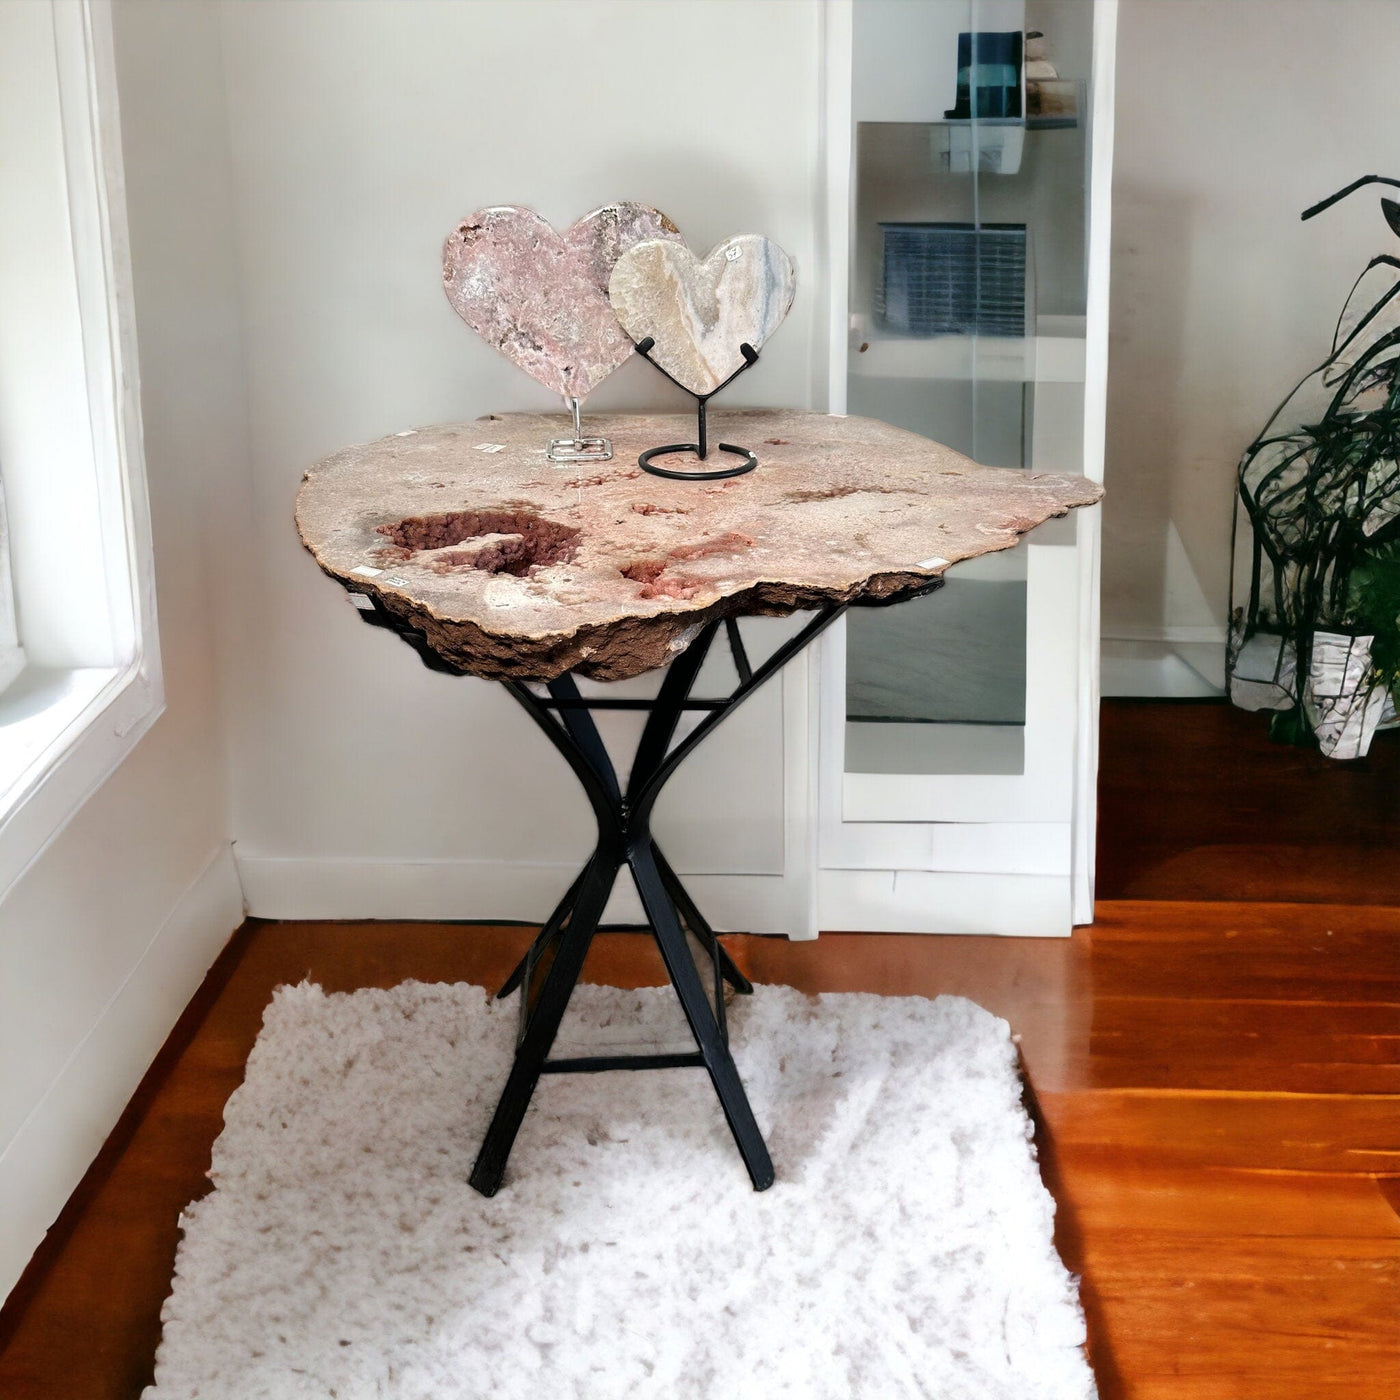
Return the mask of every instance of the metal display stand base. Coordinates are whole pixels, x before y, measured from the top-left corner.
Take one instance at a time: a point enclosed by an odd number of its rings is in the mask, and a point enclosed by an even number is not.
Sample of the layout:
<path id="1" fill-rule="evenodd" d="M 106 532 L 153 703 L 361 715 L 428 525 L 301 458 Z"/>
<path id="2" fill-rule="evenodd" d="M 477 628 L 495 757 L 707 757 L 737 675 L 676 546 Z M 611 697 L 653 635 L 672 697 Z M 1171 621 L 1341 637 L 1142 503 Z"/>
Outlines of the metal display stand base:
<path id="1" fill-rule="evenodd" d="M 548 460 L 555 464 L 608 461 L 613 455 L 611 443 L 605 437 L 584 437 L 581 422 L 581 403 L 579 398 L 570 396 L 565 401 L 571 412 L 573 432 L 572 438 L 550 439 L 546 454 Z"/>
<path id="2" fill-rule="evenodd" d="M 659 446 L 641 453 L 637 461 L 643 470 L 660 477 L 684 481 L 710 481 L 734 477 L 753 471 L 758 464 L 755 454 L 745 447 L 724 443 L 718 443 L 718 451 L 741 459 L 737 464 L 705 470 L 683 470 L 658 466 L 654 459 L 668 455 L 691 454 L 703 463 L 708 457 L 707 404 L 712 397 L 758 361 L 758 352 L 746 342 L 739 345 L 743 364 L 712 391 L 699 395 L 677 380 L 651 357 L 654 338 L 648 336 L 636 344 L 636 350 L 675 384 L 697 400 L 697 439 L 695 443 L 682 443 Z"/>

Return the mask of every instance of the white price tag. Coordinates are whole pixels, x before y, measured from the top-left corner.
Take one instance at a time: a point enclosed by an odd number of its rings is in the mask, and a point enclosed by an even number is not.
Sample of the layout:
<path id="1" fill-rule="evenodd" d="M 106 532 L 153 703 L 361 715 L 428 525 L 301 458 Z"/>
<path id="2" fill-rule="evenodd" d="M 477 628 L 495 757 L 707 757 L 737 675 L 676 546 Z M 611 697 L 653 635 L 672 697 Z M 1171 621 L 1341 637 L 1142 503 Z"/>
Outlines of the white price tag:
<path id="1" fill-rule="evenodd" d="M 372 598 L 368 595 L 356 592 L 349 592 L 348 597 L 350 602 L 357 610 L 369 612 L 374 610 L 375 605 Z"/>
<path id="2" fill-rule="evenodd" d="M 382 574 L 383 570 L 373 567 L 365 565 L 355 567 L 351 572 L 354 574 L 365 577 L 377 577 Z"/>
<path id="3" fill-rule="evenodd" d="M 488 443 L 480 443 L 475 446 L 475 450 L 491 453 L 497 453 L 506 450 L 506 445 L 502 444 Z"/>

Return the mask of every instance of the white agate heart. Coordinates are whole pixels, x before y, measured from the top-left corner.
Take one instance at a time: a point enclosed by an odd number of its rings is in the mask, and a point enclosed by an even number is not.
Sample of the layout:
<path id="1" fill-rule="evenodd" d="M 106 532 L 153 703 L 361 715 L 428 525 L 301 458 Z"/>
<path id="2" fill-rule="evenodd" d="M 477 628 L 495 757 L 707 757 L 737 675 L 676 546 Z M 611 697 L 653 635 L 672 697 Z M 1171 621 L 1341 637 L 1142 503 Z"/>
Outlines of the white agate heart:
<path id="1" fill-rule="evenodd" d="M 699 397 L 712 393 L 746 363 L 740 347 L 747 342 L 756 352 L 784 320 L 795 296 L 795 271 L 790 257 L 775 243 L 761 235 L 745 234 L 725 239 L 701 261 L 681 242 L 655 239 L 638 243 L 618 258 L 609 283 L 609 298 L 618 321 L 635 343 L 651 337 L 650 357 L 677 382 Z"/>
<path id="2" fill-rule="evenodd" d="M 545 219 L 528 209 L 504 205 L 482 209 L 461 222 L 444 244 L 443 276 L 446 294 L 457 313 L 490 344 L 541 383 L 566 398 L 583 398 L 626 360 L 634 347 L 620 328 L 607 296 L 610 275 L 619 256 L 642 240 L 681 240 L 678 230 L 664 214 L 643 204 L 620 202 L 589 212 L 561 236 Z"/>

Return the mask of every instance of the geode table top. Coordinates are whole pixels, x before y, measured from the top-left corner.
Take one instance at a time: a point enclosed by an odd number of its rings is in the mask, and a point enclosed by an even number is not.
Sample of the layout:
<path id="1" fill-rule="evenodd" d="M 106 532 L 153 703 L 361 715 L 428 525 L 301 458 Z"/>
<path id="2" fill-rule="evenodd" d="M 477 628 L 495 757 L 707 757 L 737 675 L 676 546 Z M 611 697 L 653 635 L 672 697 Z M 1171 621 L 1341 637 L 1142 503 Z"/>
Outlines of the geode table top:
<path id="1" fill-rule="evenodd" d="M 758 470 L 725 481 L 679 482 L 643 473 L 636 457 L 649 447 L 691 439 L 695 420 L 681 415 L 589 416 L 587 429 L 612 439 L 613 461 L 553 465 L 545 456 L 548 440 L 564 432 L 560 416 L 518 414 L 405 432 L 334 453 L 307 472 L 296 504 L 299 535 L 324 571 L 424 634 L 433 651 L 458 670 L 495 679 L 549 680 L 571 670 L 602 681 L 631 677 L 669 662 L 706 622 L 728 615 L 783 615 L 836 602 L 884 599 L 925 587 L 956 562 L 1013 546 L 1021 535 L 1048 519 L 1100 500 L 1102 488 L 1082 477 L 982 467 L 944 445 L 874 420 L 785 409 L 712 413 L 709 437 L 753 448 Z M 659 463 L 692 468 L 693 457 Z"/>

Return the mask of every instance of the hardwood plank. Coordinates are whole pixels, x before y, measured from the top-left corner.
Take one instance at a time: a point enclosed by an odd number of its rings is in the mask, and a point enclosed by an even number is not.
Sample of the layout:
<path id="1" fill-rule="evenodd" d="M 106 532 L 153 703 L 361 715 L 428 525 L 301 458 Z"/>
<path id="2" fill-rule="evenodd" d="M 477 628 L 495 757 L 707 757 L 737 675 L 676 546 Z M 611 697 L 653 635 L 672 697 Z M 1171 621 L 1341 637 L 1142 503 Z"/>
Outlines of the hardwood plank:
<path id="1" fill-rule="evenodd" d="M 1189 1069 L 1194 1062 L 1233 1064 L 1245 1076 L 1251 1075 L 1253 1063 L 1271 1063 L 1285 1043 L 1300 1064 L 1329 1063 L 1343 1067 L 1368 1066 L 1396 1069 L 1397 1037 L 1394 1033 L 1345 1030 L 1313 1030 L 1310 1023 L 1311 1006 L 1288 1003 L 1270 1005 L 1274 1017 L 1255 1015 L 1261 1003 L 1233 1003 L 1242 1024 L 1221 1029 L 1155 1026 L 1142 1031 L 1142 1020 L 1129 1021 L 1128 1014 L 1140 1017 L 1159 1010 L 1153 1003 L 1163 999 L 1139 999 L 1132 1004 L 1132 1013 L 1118 1013 L 1096 1018 L 1091 1031 L 1091 1052 L 1095 1059 L 1116 1059 L 1130 1063 L 1134 1059 L 1152 1060 L 1156 1054 L 1168 1054 L 1172 1065 Z M 1302 1024 L 1293 1029 L 1280 1024 L 1289 1014 Z M 1339 1093 L 1355 1090 L 1355 1082 L 1339 1086 Z M 1178 1081 L 1179 1087 L 1196 1087 Z"/>
<path id="2" fill-rule="evenodd" d="M 1131 874 L 1109 867 L 1111 878 L 1099 887 L 1113 897 L 1140 900 L 1176 900 L 1223 901 L 1246 898 L 1274 901 L 1332 903 L 1353 894 L 1360 902 L 1400 904 L 1400 876 L 1395 869 L 1393 841 L 1374 840 L 1363 844 L 1254 842 L 1196 844 L 1183 851 L 1170 845 L 1138 844 L 1127 861 Z"/>
<path id="3" fill-rule="evenodd" d="M 1400 938 L 1400 908 L 1362 903 L 1272 902 L 1200 902 L 1185 900 L 1101 899 L 1096 906 L 1092 937 L 1096 947 L 1108 942 L 1146 942 L 1155 945 L 1199 942 L 1211 943 L 1218 939 L 1257 933 L 1277 942 L 1280 950 L 1293 943 L 1309 942 L 1330 932 L 1333 936 L 1351 934 Z"/>
<path id="4" fill-rule="evenodd" d="M 1135 1051 L 1125 1064 L 1096 1058 L 1088 1077 L 1088 1086 L 1109 1089 L 1115 1088 L 1212 1091 L 1320 1095 L 1348 1092 L 1391 1095 L 1400 1094 L 1400 1067 L 1341 1061 L 1296 1062 L 1281 1066 L 1261 1057 L 1250 1069 L 1235 1063 L 1226 1052 L 1216 1061 L 1196 1058 L 1185 1067 L 1167 1050 L 1154 1060 L 1148 1053 Z"/>
<path id="5" fill-rule="evenodd" d="M 1234 1167 L 1273 1171 L 1383 1175 L 1400 1169 L 1400 1102 L 1394 1095 L 1342 1095 L 1194 1091 L 1171 1089 L 1096 1089 L 1037 1095 L 1057 1143 L 1064 1147 L 1116 1147 L 1126 1163 L 1170 1164 L 1191 1167 Z"/>
<path id="6" fill-rule="evenodd" d="M 1105 1320 L 1099 1340 L 1120 1373 L 1133 1377 L 1128 1393 L 1138 1400 L 1180 1400 L 1186 1397 L 1289 1395 L 1392 1397 L 1400 1393 L 1400 1311 L 1400 1246 L 1395 1241 L 1234 1239 L 1214 1235 L 1197 1239 L 1125 1235 L 1103 1250 L 1091 1250 L 1086 1262 L 1097 1310 Z"/>
<path id="7" fill-rule="evenodd" d="M 1058 1153 L 1056 1197 L 1061 1211 L 1072 1215 L 1076 1231 L 1094 1241 L 1126 1239 L 1148 1233 L 1193 1237 L 1250 1238 L 1314 1238 L 1400 1241 L 1400 1216 L 1393 1210 L 1378 1179 L 1370 1176 L 1290 1172 L 1268 1173 L 1242 1168 L 1193 1167 L 1141 1161 L 1125 1173 L 1121 1147 L 1088 1145 L 1071 1153 Z"/>
<path id="8" fill-rule="evenodd" d="M 1112 943 L 1095 951 L 1094 970 L 1109 991 L 1131 986 L 1139 996 L 1185 999 L 1228 997 L 1241 1000 L 1264 999 L 1381 1003 L 1400 1007 L 1400 982 L 1380 966 L 1386 950 L 1374 949 L 1353 968 L 1346 965 L 1344 952 L 1336 958 L 1302 955 L 1283 949 L 1268 955 L 1273 968 L 1265 975 L 1258 962 L 1265 946 L 1260 939 L 1241 943 L 1238 953 L 1234 948 L 1200 953 L 1187 959 L 1153 963 Z"/>
<path id="9" fill-rule="evenodd" d="M 1100 986 L 1095 994 L 1092 1018 L 1093 1030 L 1108 1033 L 1146 1028 L 1164 1036 L 1174 1035 L 1185 1050 L 1197 1034 L 1207 1036 L 1233 1033 L 1255 1038 L 1275 1055 L 1283 1048 L 1279 1041 L 1289 1035 L 1340 1038 L 1349 1037 L 1356 1042 L 1389 1042 L 1400 1038 L 1400 1006 L 1392 1003 L 1336 1002 L 1266 998 L 1252 999 L 1192 997 L 1187 1015 L 1181 1003 L 1172 998 L 1115 994 Z"/>
<path id="10" fill-rule="evenodd" d="M 1400 1006 L 1286 1001 L 1190 1000 L 1190 1019 L 1176 1015 L 1171 998 L 1107 998 L 1095 1002 L 1084 1083 L 1086 1087 L 1233 1089 L 1267 1092 L 1324 1093 L 1400 1093 Z"/>
<path id="11" fill-rule="evenodd" d="M 1098 891 L 1101 897 L 1236 902 L 1249 900 L 1400 904 L 1400 799 L 1400 733 L 1379 734 L 1368 758 L 1352 763 L 1335 763 L 1314 752 L 1270 743 L 1265 716 L 1241 712 L 1223 702 L 1153 702 L 1106 700 L 1101 707 Z"/>

